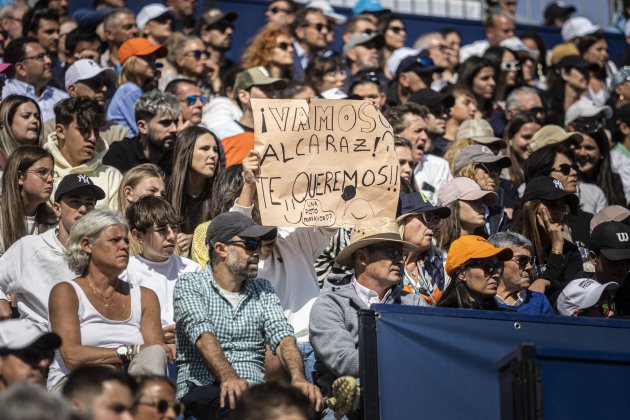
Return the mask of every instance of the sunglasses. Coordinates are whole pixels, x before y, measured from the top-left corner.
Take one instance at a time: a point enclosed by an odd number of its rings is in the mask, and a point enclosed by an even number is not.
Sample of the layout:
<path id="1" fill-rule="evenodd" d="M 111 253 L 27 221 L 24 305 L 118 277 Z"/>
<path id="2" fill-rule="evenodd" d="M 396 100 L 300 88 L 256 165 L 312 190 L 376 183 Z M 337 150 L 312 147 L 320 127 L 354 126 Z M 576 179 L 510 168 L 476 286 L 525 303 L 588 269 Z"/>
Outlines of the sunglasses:
<path id="1" fill-rule="evenodd" d="M 252 238 L 251 239 L 247 239 L 231 241 L 225 242 L 225 244 L 230 245 L 242 245 L 246 250 L 251 251 L 255 251 L 261 248 L 262 244 L 262 240 L 255 238 L 256 239 Z"/>
<path id="2" fill-rule="evenodd" d="M 84 80 L 80 80 L 80 84 L 81 83 L 87 86 L 92 90 L 96 92 L 101 91 L 104 86 L 108 86 L 109 85 L 107 81 L 101 78 L 97 77 L 93 78 Z"/>
<path id="3" fill-rule="evenodd" d="M 532 109 L 521 111 L 532 117 L 537 122 L 542 125 L 543 122 L 547 115 L 547 112 L 545 108 L 541 107 L 536 107 L 534 108 L 530 108 Z"/>
<path id="4" fill-rule="evenodd" d="M 157 413 L 163 414 L 167 412 L 169 408 L 173 409 L 176 416 L 180 416 L 184 411 L 184 405 L 179 402 L 173 402 L 161 399 L 162 400 L 157 400 L 152 402 L 140 401 L 139 400 L 138 404 L 149 406 L 154 408 L 159 412 Z"/>
<path id="5" fill-rule="evenodd" d="M 521 69 L 521 65 L 519 61 L 518 60 L 514 60 L 512 61 L 505 61 L 501 62 L 501 70 L 506 72 L 511 71 L 517 71 Z"/>
<path id="6" fill-rule="evenodd" d="M 502 169 L 497 166 L 492 165 L 488 165 L 481 163 L 476 165 L 476 167 L 481 169 L 483 170 L 490 175 L 499 175 Z"/>
<path id="7" fill-rule="evenodd" d="M 325 29 L 329 32 L 331 32 L 333 29 L 334 28 L 330 25 L 319 23 L 315 24 L 309 23 L 305 24 L 304 23 L 303 27 L 310 27 L 314 28 L 317 32 L 321 32 Z"/>
<path id="8" fill-rule="evenodd" d="M 384 246 L 374 246 L 366 248 L 371 252 L 381 251 L 385 254 L 388 259 L 393 260 L 398 260 L 403 258 L 404 254 L 402 247 Z"/>
<path id="9" fill-rule="evenodd" d="M 207 30 L 216 30 L 223 33 L 228 29 L 233 29 L 234 27 L 235 26 L 231 23 L 227 22 L 221 22 L 214 24 L 207 27 Z"/>
<path id="10" fill-rule="evenodd" d="M 278 48 L 284 51 L 286 51 L 293 45 L 287 42 L 280 42 L 275 46 Z"/>
<path id="11" fill-rule="evenodd" d="M 151 20 L 153 21 L 160 24 L 165 24 L 169 22 L 170 21 L 172 22 L 173 19 L 171 15 L 167 13 L 164 14 Z"/>
<path id="12" fill-rule="evenodd" d="M 421 212 L 422 220 L 423 224 L 428 227 L 434 227 L 438 225 L 440 223 L 441 219 L 438 215 L 432 212 L 423 212 L 422 214 Z"/>
<path id="13" fill-rule="evenodd" d="M 447 113 L 447 109 L 443 106 L 439 105 L 438 106 L 430 107 L 429 108 L 430 113 L 434 116 L 438 118 L 442 118 L 446 116 L 448 112 Z"/>
<path id="14" fill-rule="evenodd" d="M 475 267 L 480 268 L 486 273 L 491 275 L 503 269 L 503 262 L 501 261 L 496 262 L 492 262 L 485 260 L 473 260 L 467 265 L 470 267 Z"/>
<path id="15" fill-rule="evenodd" d="M 570 164 L 562 163 L 564 164 L 560 164 L 557 168 L 552 168 L 552 171 L 556 171 L 561 173 L 566 176 L 567 176 L 571 173 L 571 169 L 577 172 L 579 168 L 577 164 Z"/>
<path id="16" fill-rule="evenodd" d="M 17 357 L 27 364 L 31 366 L 35 366 L 39 364 L 44 359 L 53 361 L 54 355 L 54 350 L 48 350 L 44 351 L 33 348 L 26 348 L 19 350 L 3 350 L 0 354 L 5 355 L 13 355 Z"/>
<path id="17" fill-rule="evenodd" d="M 206 96 L 202 95 L 189 95 L 181 102 L 185 102 L 188 106 L 192 106 L 197 103 L 197 99 L 198 100 L 200 101 L 202 105 L 206 103 Z"/>
<path id="18" fill-rule="evenodd" d="M 605 124 L 605 118 L 600 118 L 594 117 L 596 118 L 578 118 L 572 122 L 576 131 L 586 133 L 596 131 L 602 128 Z"/>
<path id="19" fill-rule="evenodd" d="M 520 269 L 524 269 L 529 265 L 535 266 L 536 262 L 536 257 L 534 256 L 528 256 L 522 255 L 520 256 L 516 256 L 510 261 L 516 262 L 518 265 Z"/>
<path id="20" fill-rule="evenodd" d="M 211 57 L 210 56 L 209 52 L 208 52 L 204 50 L 193 50 L 185 53 L 184 55 L 188 55 L 192 54 L 194 56 L 195 60 L 199 60 L 204 56 L 207 58 Z"/>
<path id="21" fill-rule="evenodd" d="M 291 11 L 287 9 L 283 9 L 279 7 L 272 7 L 268 9 L 267 10 L 267 11 L 274 15 L 281 12 L 284 13 L 290 13 Z"/>
<path id="22" fill-rule="evenodd" d="M 399 34 L 403 32 L 406 32 L 406 29 L 403 27 L 393 26 L 395 27 L 389 27 L 388 30 L 389 30 L 395 34 Z"/>

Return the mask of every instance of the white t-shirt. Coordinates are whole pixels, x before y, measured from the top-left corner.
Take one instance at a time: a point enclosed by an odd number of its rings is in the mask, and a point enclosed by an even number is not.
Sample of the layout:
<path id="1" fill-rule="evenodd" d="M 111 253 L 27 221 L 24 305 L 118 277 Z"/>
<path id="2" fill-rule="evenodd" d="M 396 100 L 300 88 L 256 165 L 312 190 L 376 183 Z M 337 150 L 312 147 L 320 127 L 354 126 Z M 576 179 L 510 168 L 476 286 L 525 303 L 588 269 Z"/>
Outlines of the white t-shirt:
<path id="1" fill-rule="evenodd" d="M 425 154 L 414 170 L 414 179 L 420 191 L 425 194 L 428 200 L 433 203 L 437 203 L 437 195 L 440 188 L 444 183 L 449 181 L 454 178 L 451 173 L 448 161 L 435 155 Z"/>
<path id="2" fill-rule="evenodd" d="M 150 289 L 154 291 L 158 297 L 161 309 L 161 323 L 163 327 L 175 323 L 174 317 L 173 298 L 175 284 L 178 279 L 183 273 L 201 271 L 201 267 L 195 262 L 189 259 L 173 255 L 163 262 L 158 262 L 150 261 L 138 255 L 131 257 L 126 271 L 121 275 L 121 279 Z"/>

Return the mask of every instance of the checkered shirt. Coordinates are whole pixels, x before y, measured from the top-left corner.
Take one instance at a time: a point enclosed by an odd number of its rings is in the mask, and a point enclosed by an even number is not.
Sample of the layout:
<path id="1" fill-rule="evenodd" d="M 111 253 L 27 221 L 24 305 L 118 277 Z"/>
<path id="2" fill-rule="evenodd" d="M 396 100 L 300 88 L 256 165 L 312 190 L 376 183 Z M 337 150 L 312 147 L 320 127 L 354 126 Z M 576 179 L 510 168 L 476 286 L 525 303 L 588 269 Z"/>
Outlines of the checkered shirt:
<path id="1" fill-rule="evenodd" d="M 239 376 L 252 384 L 264 383 L 264 366 L 265 344 L 269 345 L 273 352 L 284 337 L 295 335 L 285 317 L 278 298 L 269 281 L 261 278 L 250 279 L 245 281 L 238 306 L 234 309 L 227 299 L 222 295 L 213 277 L 212 270 L 209 263 L 205 271 L 185 274 L 178 279 L 174 292 L 174 312 L 176 323 L 177 349 L 177 398 L 183 398 L 193 387 L 206 385 L 215 382 L 215 378 L 202 359 L 194 344 L 202 333 L 212 333 L 217 339 L 227 360 Z"/>

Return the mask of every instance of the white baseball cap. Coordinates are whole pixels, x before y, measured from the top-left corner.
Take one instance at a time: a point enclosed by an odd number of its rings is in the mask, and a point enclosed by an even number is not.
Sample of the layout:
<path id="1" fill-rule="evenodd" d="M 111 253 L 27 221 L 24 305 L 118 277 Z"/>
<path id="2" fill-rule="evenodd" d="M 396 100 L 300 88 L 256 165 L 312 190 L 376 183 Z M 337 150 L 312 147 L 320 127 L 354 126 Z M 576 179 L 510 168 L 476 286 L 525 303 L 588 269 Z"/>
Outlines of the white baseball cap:
<path id="1" fill-rule="evenodd" d="M 587 309 L 595 305 L 599 300 L 604 291 L 614 292 L 619 288 L 619 284 L 614 282 L 602 284 L 592 279 L 584 278 L 574 280 L 567 284 L 558 297 L 556 304 L 556 308 L 561 315 L 570 316 L 577 310 Z"/>
<path id="2" fill-rule="evenodd" d="M 419 54 L 421 50 L 406 47 L 402 47 L 397 49 L 391 54 L 386 63 L 388 71 L 393 75 L 395 75 L 397 71 L 399 65 L 405 58 Z"/>
<path id="3" fill-rule="evenodd" d="M 333 19 L 337 25 L 342 25 L 346 23 L 347 19 L 343 14 L 336 13 L 334 9 L 328 0 L 313 0 L 306 5 L 306 7 L 311 8 L 315 8 L 321 10 L 324 15 Z"/>
<path id="4" fill-rule="evenodd" d="M 109 81 L 113 84 L 116 78 L 116 73 L 111 69 L 107 68 L 103 68 L 92 59 L 79 59 L 67 69 L 65 76 L 65 85 L 66 91 L 72 85 L 82 80 L 87 80 L 100 75 L 100 77 Z"/>
<path id="5" fill-rule="evenodd" d="M 582 37 L 596 32 L 601 28 L 597 25 L 594 25 L 590 20 L 584 17 L 572 17 L 563 24 L 561 31 L 562 38 L 564 42 L 568 42 L 577 37 Z"/>
<path id="6" fill-rule="evenodd" d="M 13 350 L 21 350 L 33 346 L 46 350 L 52 350 L 58 348 L 61 344 L 61 338 L 56 333 L 48 332 L 43 332 L 32 324 L 23 320 L 11 319 L 0 322 L 0 349 Z"/>
<path id="7" fill-rule="evenodd" d="M 171 14 L 174 22 L 176 18 L 176 15 L 174 10 L 163 5 L 159 3 L 154 3 L 146 6 L 141 9 L 138 14 L 136 18 L 136 23 L 139 30 L 142 30 L 149 21 L 159 17 L 167 13 Z"/>
<path id="8" fill-rule="evenodd" d="M 577 118 L 594 117 L 604 112 L 605 116 L 607 119 L 611 118 L 613 113 L 611 107 L 604 105 L 597 105 L 587 97 L 583 96 L 568 108 L 565 115 L 565 125 L 576 120 Z"/>

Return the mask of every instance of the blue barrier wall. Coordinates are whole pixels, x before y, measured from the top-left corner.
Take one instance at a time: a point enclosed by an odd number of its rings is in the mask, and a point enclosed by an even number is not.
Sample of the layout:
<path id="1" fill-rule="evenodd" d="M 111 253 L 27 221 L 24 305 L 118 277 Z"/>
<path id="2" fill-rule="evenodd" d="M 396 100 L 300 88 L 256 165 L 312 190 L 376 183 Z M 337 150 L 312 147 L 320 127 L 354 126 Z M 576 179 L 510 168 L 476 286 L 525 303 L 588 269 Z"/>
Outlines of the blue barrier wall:
<path id="1" fill-rule="evenodd" d="M 582 352 L 616 354 L 615 360 L 630 360 L 630 322 L 626 320 L 614 320 L 540 316 L 480 311 L 414 307 L 395 305 L 375 305 L 371 308 L 378 313 L 375 322 L 375 341 L 363 343 L 364 347 L 376 346 L 377 360 L 361 360 L 367 377 L 371 376 L 369 370 L 377 366 L 378 378 L 365 384 L 367 395 L 379 395 L 380 419 L 471 419 L 500 420 L 500 386 L 497 362 L 511 352 L 519 343 L 532 342 L 537 348 L 568 349 Z M 570 404 L 566 404 L 566 417 L 544 417 L 575 419 L 584 418 L 583 413 L 592 413 L 597 404 L 597 392 L 607 392 L 611 400 L 626 401 L 628 369 L 609 369 L 609 382 L 602 387 L 590 382 L 580 382 L 576 375 L 566 376 L 566 384 L 549 382 L 544 402 L 548 414 L 560 412 L 554 405 L 554 390 L 561 386 L 575 390 Z M 376 383 L 378 390 L 370 389 Z"/>
<path id="2" fill-rule="evenodd" d="M 216 6 L 225 11 L 231 10 L 239 13 L 239 18 L 235 23 L 234 47 L 228 55 L 232 58 L 238 60 L 245 45 L 265 23 L 264 13 L 269 2 L 265 0 L 230 0 L 228 1 L 216 1 Z M 469 43 L 475 40 L 484 38 L 483 29 L 479 21 L 417 15 L 402 14 L 408 30 L 408 42 L 410 46 L 417 37 L 425 33 L 447 27 L 454 27 L 461 32 L 464 44 Z M 548 48 L 553 46 L 561 41 L 559 29 L 550 27 L 531 25 L 524 25 L 518 24 L 516 32 L 529 31 L 535 31 L 540 34 Z M 627 47 L 625 40 L 622 35 L 614 33 L 605 33 L 609 41 L 611 57 L 616 56 Z M 137 13 L 144 5 L 157 2 L 160 0 L 136 0 L 127 2 L 128 6 Z M 87 0 L 69 0 L 70 12 L 80 7 L 86 7 Z M 351 9 L 337 8 L 337 12 L 351 17 Z M 203 11 L 203 0 L 197 0 L 198 14 Z M 337 40 L 340 40 L 340 29 L 338 29 Z M 337 41 L 335 49 L 339 50 L 339 42 Z"/>

